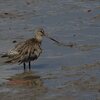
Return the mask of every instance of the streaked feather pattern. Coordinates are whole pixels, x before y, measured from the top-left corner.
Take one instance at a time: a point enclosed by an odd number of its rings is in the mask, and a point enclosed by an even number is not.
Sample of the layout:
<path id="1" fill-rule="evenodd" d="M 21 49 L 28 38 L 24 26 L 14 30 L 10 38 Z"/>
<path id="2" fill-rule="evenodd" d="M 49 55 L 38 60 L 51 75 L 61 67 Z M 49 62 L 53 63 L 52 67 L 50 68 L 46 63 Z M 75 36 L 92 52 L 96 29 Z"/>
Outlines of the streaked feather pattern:
<path id="1" fill-rule="evenodd" d="M 42 53 L 41 44 L 43 37 L 46 36 L 46 35 L 43 29 L 41 28 L 39 28 L 36 33 L 34 37 L 34 38 L 29 39 L 25 41 L 19 43 L 14 47 L 16 48 L 11 49 L 11 50 L 3 55 L 1 56 L 4 57 L 8 58 L 8 60 L 4 63 L 19 63 L 19 64 L 23 63 L 24 67 L 24 72 L 26 69 L 26 62 L 30 63 L 29 64 L 29 71 L 31 68 L 31 61 L 33 61 L 37 59 L 40 55 Z"/>
<path id="2" fill-rule="evenodd" d="M 21 63 L 31 61 L 37 59 L 42 52 L 42 49 L 40 47 L 41 42 L 39 42 L 34 38 L 27 40 L 16 45 L 14 49 L 13 48 L 12 52 L 17 52 L 18 54 L 11 56 L 13 57 L 8 57 L 11 58 L 7 61 L 5 62 L 8 63 L 17 63 L 15 62 Z"/>

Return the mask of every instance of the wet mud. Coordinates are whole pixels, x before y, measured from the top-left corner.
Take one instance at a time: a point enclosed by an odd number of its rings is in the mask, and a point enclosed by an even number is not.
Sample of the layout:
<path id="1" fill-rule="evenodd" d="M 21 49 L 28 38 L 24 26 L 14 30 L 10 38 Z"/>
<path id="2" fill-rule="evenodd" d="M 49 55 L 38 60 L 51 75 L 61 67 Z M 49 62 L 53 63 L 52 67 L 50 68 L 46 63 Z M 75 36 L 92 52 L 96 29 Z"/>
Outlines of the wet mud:
<path id="1" fill-rule="evenodd" d="M 98 0 L 0 0 L 0 57 L 4 53 L 10 49 L 19 42 L 30 38 L 34 36 L 35 28 L 39 27 L 43 27 L 48 34 L 56 40 L 66 45 L 58 45 L 54 42 L 48 39 L 44 38 L 42 45 L 43 52 L 41 56 L 40 56 L 38 60 L 32 63 L 32 71 L 23 72 L 23 65 L 13 64 L 12 65 L 3 63 L 6 59 L 0 58 L 0 100 L 100 100 L 100 1 Z"/>

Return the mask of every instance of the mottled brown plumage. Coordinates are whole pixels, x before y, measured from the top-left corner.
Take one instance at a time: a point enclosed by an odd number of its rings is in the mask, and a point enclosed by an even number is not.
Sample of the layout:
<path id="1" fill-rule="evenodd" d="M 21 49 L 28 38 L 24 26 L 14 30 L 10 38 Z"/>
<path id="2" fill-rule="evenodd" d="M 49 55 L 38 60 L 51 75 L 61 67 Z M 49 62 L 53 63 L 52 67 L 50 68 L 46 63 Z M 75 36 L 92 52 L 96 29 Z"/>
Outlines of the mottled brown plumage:
<path id="1" fill-rule="evenodd" d="M 25 66 L 26 66 L 25 63 L 28 62 L 29 64 L 29 69 L 31 69 L 31 61 L 33 61 L 37 59 L 40 55 L 42 53 L 41 44 L 43 37 L 44 36 L 46 35 L 43 29 L 41 27 L 39 30 L 38 28 L 37 34 L 36 32 L 35 37 L 19 43 L 16 45 L 14 49 L 12 49 L 7 53 L 2 56 L 3 57 L 8 57 L 8 61 L 7 59 L 6 63 L 19 63 L 19 64 L 23 63 L 24 65 L 24 71 L 26 69 Z"/>
<path id="2" fill-rule="evenodd" d="M 65 45 L 54 39 L 48 36 L 47 33 L 46 34 L 42 28 L 39 28 L 36 33 L 34 37 L 34 38 L 29 39 L 25 41 L 23 41 L 19 43 L 16 45 L 15 46 L 15 47 L 8 52 L 2 55 L 2 57 L 6 57 L 8 58 L 6 62 L 5 60 L 5 63 L 17 63 L 22 64 L 22 62 L 24 66 L 24 70 L 26 70 L 26 63 L 29 63 L 29 71 L 31 68 L 31 61 L 33 61 L 37 59 L 40 55 L 42 53 L 41 44 L 44 36 L 51 40 L 60 45 L 64 45 L 65 47 Z"/>

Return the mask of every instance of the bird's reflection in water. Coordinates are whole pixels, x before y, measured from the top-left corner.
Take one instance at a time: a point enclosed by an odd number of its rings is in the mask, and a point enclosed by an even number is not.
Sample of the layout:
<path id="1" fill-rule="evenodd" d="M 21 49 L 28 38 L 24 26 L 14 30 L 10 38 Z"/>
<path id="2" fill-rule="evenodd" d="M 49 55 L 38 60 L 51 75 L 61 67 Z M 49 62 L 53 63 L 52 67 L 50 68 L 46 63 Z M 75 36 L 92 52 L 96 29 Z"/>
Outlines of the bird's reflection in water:
<path id="1" fill-rule="evenodd" d="M 6 87 L 9 88 L 9 92 L 8 93 L 9 97 L 7 97 L 7 100 L 11 100 L 13 98 L 17 98 L 14 100 L 37 100 L 39 97 L 40 99 L 41 100 L 41 97 L 46 94 L 48 90 L 43 83 L 43 82 L 40 76 L 36 75 L 36 73 L 32 72 L 25 72 L 23 73 L 17 74 L 13 76 L 8 79 L 6 80 L 8 80 L 6 84 Z"/>
<path id="2" fill-rule="evenodd" d="M 44 88 L 43 82 L 40 76 L 36 75 L 32 72 L 28 71 L 30 72 L 26 72 L 18 74 L 14 75 L 16 76 L 11 76 L 13 77 L 6 79 L 8 80 L 7 85 L 11 86 L 15 86 L 28 87 L 38 88 L 39 89 Z"/>

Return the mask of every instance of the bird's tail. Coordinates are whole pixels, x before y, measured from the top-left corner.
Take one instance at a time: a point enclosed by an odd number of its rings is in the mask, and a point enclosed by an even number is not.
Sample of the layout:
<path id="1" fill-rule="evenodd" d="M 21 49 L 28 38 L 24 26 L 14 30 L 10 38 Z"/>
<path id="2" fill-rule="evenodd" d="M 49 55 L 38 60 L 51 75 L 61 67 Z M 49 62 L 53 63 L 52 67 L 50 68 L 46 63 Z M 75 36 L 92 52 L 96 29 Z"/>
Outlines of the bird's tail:
<path id="1" fill-rule="evenodd" d="M 7 53 L 3 53 L 1 54 L 0 55 L 0 59 L 1 57 L 0 61 L 0 65 L 5 65 L 6 63 L 10 63 L 12 61 L 9 60 L 8 62 L 8 59 L 9 57 Z"/>
<path id="2" fill-rule="evenodd" d="M 6 53 L 4 53 L 0 55 L 1 58 L 4 58 L 4 63 L 11 63 L 13 61 L 9 60 L 8 61 L 9 55 Z M 5 62 L 5 60 L 6 60 L 6 61 Z"/>
<path id="3" fill-rule="evenodd" d="M 12 63 L 12 61 L 10 60 L 8 60 L 3 63 Z"/>
<path id="4" fill-rule="evenodd" d="M 8 54 L 3 54 L 2 53 L 1 58 L 6 57 L 8 57 Z"/>

